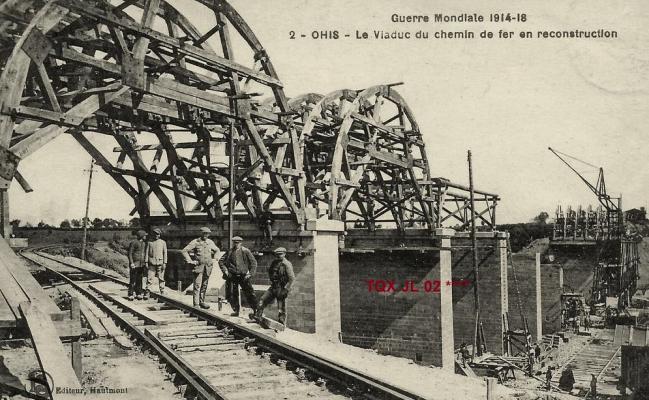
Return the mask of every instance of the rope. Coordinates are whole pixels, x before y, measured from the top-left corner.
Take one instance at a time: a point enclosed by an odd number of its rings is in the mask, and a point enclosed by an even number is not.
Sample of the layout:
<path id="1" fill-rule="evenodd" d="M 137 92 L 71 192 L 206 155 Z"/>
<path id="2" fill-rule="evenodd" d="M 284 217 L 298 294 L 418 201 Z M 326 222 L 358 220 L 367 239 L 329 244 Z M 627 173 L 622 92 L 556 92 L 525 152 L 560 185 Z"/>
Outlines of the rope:
<path id="1" fill-rule="evenodd" d="M 575 157 L 559 151 L 555 149 L 554 150 L 555 152 L 561 154 L 578 162 L 580 162 L 591 167 L 599 169 L 599 167 Z"/>

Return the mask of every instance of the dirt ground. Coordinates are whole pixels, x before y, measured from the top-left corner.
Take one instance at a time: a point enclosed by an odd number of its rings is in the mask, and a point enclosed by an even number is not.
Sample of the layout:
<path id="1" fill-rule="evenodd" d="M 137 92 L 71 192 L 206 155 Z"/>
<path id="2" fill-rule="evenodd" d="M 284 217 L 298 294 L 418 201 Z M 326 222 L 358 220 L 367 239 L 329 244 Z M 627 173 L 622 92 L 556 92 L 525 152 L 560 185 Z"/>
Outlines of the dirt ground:
<path id="1" fill-rule="evenodd" d="M 115 343 L 111 337 L 81 341 L 83 358 L 82 357 L 83 375 L 81 382 L 85 392 L 82 398 L 87 399 L 136 400 L 147 399 L 180 400 L 182 397 L 166 372 L 156 360 L 154 356 L 142 352 L 135 346 L 130 350 L 124 350 Z M 33 377 L 40 369 L 36 355 L 30 340 L 15 341 L 0 341 L 0 383 L 21 387 L 32 392 L 38 392 L 38 388 L 29 379 L 31 373 Z M 70 287 L 65 284 L 46 290 L 53 299 Z M 101 390 L 105 388 L 125 391 L 125 393 L 91 393 L 91 390 Z M 3 393 L 0 384 L 0 395 L 9 393 L 11 400 L 26 398 L 14 391 Z M 32 272 L 38 272 L 40 268 L 30 265 Z M 69 354 L 71 350 L 70 344 L 63 344 Z"/>
<path id="2" fill-rule="evenodd" d="M 109 337 L 87 341 L 82 341 L 83 364 L 83 374 L 82 385 L 86 390 L 85 399 L 119 399 L 128 400 L 149 399 L 178 400 L 182 398 L 164 370 L 159 367 L 159 363 L 152 356 L 142 353 L 136 348 L 129 350 L 124 350 L 119 347 Z M 7 382 L 21 386 L 30 392 L 33 385 L 29 378 L 31 373 L 40 370 L 35 352 L 27 340 L 22 346 L 17 347 L 0 344 L 0 381 Z M 126 393 L 98 394 L 90 393 L 92 389 L 126 389 Z M 15 393 L 10 399 L 18 399 L 27 398 Z M 71 346 L 65 345 L 69 352 Z"/>
<path id="3" fill-rule="evenodd" d="M 158 362 L 152 356 L 141 353 L 139 349 L 124 350 L 114 344 L 112 339 L 104 338 L 85 342 L 83 348 L 83 364 L 84 370 L 82 384 L 88 391 L 92 388 L 100 388 L 127 389 L 127 393 L 121 394 L 99 395 L 94 398 L 144 399 L 181 399 L 180 394 Z M 91 398 L 87 394 L 86 398 Z"/>

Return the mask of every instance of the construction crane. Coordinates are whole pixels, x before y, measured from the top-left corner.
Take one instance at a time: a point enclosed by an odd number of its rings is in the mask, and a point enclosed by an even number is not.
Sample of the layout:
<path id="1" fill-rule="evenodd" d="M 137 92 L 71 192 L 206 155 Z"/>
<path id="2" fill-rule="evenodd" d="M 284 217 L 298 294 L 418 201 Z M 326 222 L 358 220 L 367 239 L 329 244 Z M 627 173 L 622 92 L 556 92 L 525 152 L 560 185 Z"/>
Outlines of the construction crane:
<path id="1" fill-rule="evenodd" d="M 608 242 L 602 244 L 597 256 L 597 262 L 593 267 L 593 273 L 591 295 L 591 305 L 608 304 L 610 299 L 617 299 L 617 308 L 622 309 L 630 304 L 631 298 L 636 290 L 638 278 L 638 240 L 626 235 L 621 201 L 621 197 L 612 197 L 607 194 L 603 168 L 595 166 L 572 156 L 557 151 L 549 147 L 548 149 L 572 170 L 587 186 L 596 196 L 601 206 L 601 211 L 591 212 L 590 207 L 584 212 L 580 206 L 575 212 L 568 208 L 565 214 L 558 208 L 556 220 L 553 229 L 553 240 L 571 240 L 579 242 L 591 240 Z M 597 181 L 593 184 L 574 168 L 565 158 L 569 158 L 599 170 Z"/>
<path id="2" fill-rule="evenodd" d="M 602 167 L 598 167 L 574 157 L 555 150 L 550 147 L 547 148 L 572 170 L 587 186 L 597 197 L 599 202 L 609 214 L 612 213 L 619 213 L 620 209 L 618 203 L 620 198 L 614 198 L 607 194 L 604 176 L 604 171 Z M 599 168 L 599 172 L 597 181 L 595 185 L 590 182 L 571 165 L 564 157 L 570 158 L 595 168 Z"/>

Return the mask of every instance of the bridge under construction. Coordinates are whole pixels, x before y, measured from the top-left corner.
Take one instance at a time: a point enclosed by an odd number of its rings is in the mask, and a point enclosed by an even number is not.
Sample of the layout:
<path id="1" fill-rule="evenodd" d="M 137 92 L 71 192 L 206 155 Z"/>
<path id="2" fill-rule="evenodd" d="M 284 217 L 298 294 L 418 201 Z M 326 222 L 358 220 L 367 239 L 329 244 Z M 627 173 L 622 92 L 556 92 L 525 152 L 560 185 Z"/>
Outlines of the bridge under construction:
<path id="1" fill-rule="evenodd" d="M 0 39 L 4 53 L 0 89 L 0 234 L 14 244 L 8 188 L 13 184 L 32 192 L 20 164 L 60 135 L 70 135 L 133 201 L 132 215 L 138 215 L 144 229 L 159 228 L 171 251 L 181 249 L 206 226 L 221 248 L 231 248 L 234 235 L 240 236 L 258 260 L 264 277 L 276 246 L 285 248 L 296 274 L 286 324 L 288 328 L 455 371 L 461 342 L 472 347 L 475 368 L 498 372 L 524 368 L 520 355 L 560 328 L 548 317 L 561 312 L 565 282 L 577 282 L 583 274 L 594 274 L 591 297 L 597 303 L 617 297 L 616 309 L 628 306 L 636 288 L 638 265 L 637 240 L 625 236 L 621 207 L 613 208 L 610 197 L 598 197 L 609 209 L 559 212 L 550 248 L 527 263 L 514 263 L 508 233 L 498 230 L 496 216 L 499 194 L 474 188 L 470 151 L 468 185 L 440 177 L 431 170 L 429 158 L 437 150 L 427 147 L 413 111 L 399 91 L 400 83 L 386 83 L 364 88 L 343 88 L 326 94 L 308 93 L 289 98 L 267 51 L 241 15 L 225 0 L 188 0 L 211 17 L 210 27 L 202 30 L 170 0 L 52 0 L 0 1 Z M 61 360 L 62 350 L 52 356 L 45 348 L 60 345 L 59 338 L 80 339 L 78 314 L 61 316 L 10 249 L 3 247 L 0 265 L 0 325 L 13 335 L 32 336 L 45 366 Z M 170 323 L 152 310 L 124 304 L 121 283 L 100 273 L 104 283 L 77 289 L 83 294 L 97 296 L 132 314 L 125 321 L 140 338 L 166 355 L 203 398 L 212 396 L 209 379 L 192 383 L 192 370 L 149 331 L 136 326 L 132 317 L 158 326 Z M 262 348 L 281 353 L 304 368 L 315 368 L 319 379 L 338 377 L 337 385 L 357 385 L 393 399 L 413 395 L 334 366 L 256 338 Z M 437 282 L 436 290 L 380 296 L 367 290 L 368 279 L 418 283 Z M 557 253 L 570 242 L 602 255 L 576 272 L 546 257 L 573 257 Z M 254 334 L 224 325 L 201 333 L 221 338 L 206 345 L 220 347 L 223 335 L 241 350 Z M 187 287 L 192 277 L 178 251 L 169 253 L 168 281 Z M 156 299 L 211 325 L 217 323 L 203 312 L 161 295 Z M 59 261 L 40 253 L 25 256 L 71 281 L 75 273 L 60 271 Z M 54 324 L 35 325 L 40 312 L 50 316 Z M 110 148 L 97 143 L 107 137 L 115 141 Z M 268 284 L 263 278 L 254 277 L 254 285 Z M 479 358 L 488 352 L 500 359 Z M 100 271 L 81 271 L 96 277 Z M 34 335 L 40 329 L 51 337 Z"/>

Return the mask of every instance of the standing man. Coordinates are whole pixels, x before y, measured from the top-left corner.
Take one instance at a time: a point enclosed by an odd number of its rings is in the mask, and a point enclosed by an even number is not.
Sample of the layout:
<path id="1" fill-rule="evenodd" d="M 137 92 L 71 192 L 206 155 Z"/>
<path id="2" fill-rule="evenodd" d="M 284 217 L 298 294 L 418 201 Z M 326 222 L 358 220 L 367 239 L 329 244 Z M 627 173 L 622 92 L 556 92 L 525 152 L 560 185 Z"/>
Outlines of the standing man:
<path id="1" fill-rule="evenodd" d="M 461 357 L 464 368 L 469 361 L 470 363 L 471 355 L 465 343 L 462 343 L 460 349 Z"/>
<path id="2" fill-rule="evenodd" d="M 591 374 L 590 391 L 590 397 L 595 399 L 596 397 L 597 399 L 597 377 L 593 374 Z"/>
<path id="3" fill-rule="evenodd" d="M 211 230 L 206 227 L 200 228 L 201 233 L 201 237 L 191 241 L 182 251 L 183 256 L 188 263 L 195 265 L 192 271 L 194 276 L 193 295 L 193 305 L 208 309 L 209 305 L 205 303 L 205 296 L 207 289 L 209 279 L 213 265 L 213 259 L 220 250 L 216 245 L 209 237 Z"/>
<path id="4" fill-rule="evenodd" d="M 229 293 L 227 297 L 233 310 L 232 316 L 239 316 L 239 285 L 244 293 L 247 301 L 254 312 L 249 316 L 253 318 L 257 306 L 257 302 L 251 282 L 251 277 L 255 274 L 257 267 L 257 261 L 251 251 L 242 245 L 243 238 L 236 236 L 232 238 L 233 246 L 219 261 L 219 266 L 222 271 L 224 277 L 227 281 L 227 285 Z"/>
<path id="5" fill-rule="evenodd" d="M 137 230 L 136 235 L 137 239 L 131 242 L 128 249 L 129 271 L 129 281 L 128 298 L 132 301 L 135 295 L 138 300 L 142 300 L 143 283 L 145 264 L 146 253 L 147 251 L 146 232 L 142 230 Z"/>
<path id="6" fill-rule="evenodd" d="M 536 362 L 540 362 L 541 353 L 541 349 L 538 343 L 536 343 L 534 350 L 534 351 Z"/>
<path id="7" fill-rule="evenodd" d="M 148 299 L 154 277 L 158 277 L 159 285 L 160 294 L 163 294 L 165 285 L 164 277 L 167 261 L 167 246 L 165 241 L 161 239 L 161 230 L 158 228 L 153 229 L 154 240 L 149 242 L 146 261 L 148 267 L 147 276 L 147 286 L 144 296 L 144 300 Z"/>
<path id="8" fill-rule="evenodd" d="M 552 367 L 548 366 L 547 370 L 546 371 L 546 390 L 549 391 L 551 390 L 552 370 Z"/>
<path id="9" fill-rule="evenodd" d="M 528 372 L 529 376 L 533 376 L 534 366 L 534 349 L 532 348 L 531 347 L 528 356 Z"/>
<path id="10" fill-rule="evenodd" d="M 268 270 L 269 277 L 271 284 L 268 290 L 262 296 L 257 306 L 257 310 L 255 314 L 255 318 L 258 322 L 262 321 L 264 308 L 277 299 L 278 307 L 279 311 L 278 316 L 278 322 L 285 325 L 286 317 L 286 300 L 295 279 L 292 263 L 286 259 L 286 249 L 282 246 L 274 250 L 276 258 L 271 264 Z"/>

